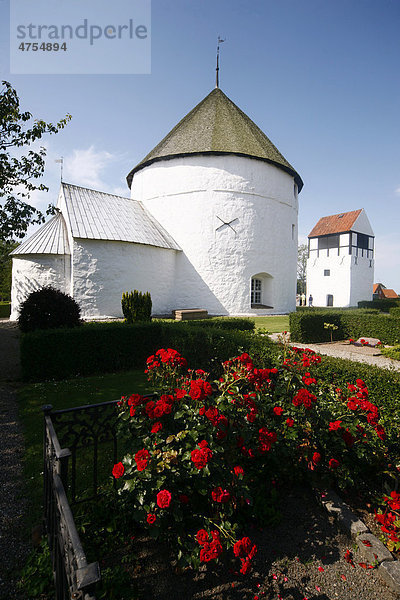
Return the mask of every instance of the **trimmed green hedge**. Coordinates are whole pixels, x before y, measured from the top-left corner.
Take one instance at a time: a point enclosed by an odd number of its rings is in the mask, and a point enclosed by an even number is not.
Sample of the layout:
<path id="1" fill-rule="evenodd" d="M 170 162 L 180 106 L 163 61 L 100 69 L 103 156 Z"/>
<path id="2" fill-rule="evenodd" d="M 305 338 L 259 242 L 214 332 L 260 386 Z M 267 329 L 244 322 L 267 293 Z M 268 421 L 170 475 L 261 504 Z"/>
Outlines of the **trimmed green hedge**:
<path id="1" fill-rule="evenodd" d="M 247 318 L 237 318 L 221 317 L 212 318 L 199 320 L 192 320 L 176 322 L 177 324 L 192 325 L 200 327 L 208 327 L 217 328 L 225 330 L 250 331 L 255 331 L 255 322 Z"/>
<path id="2" fill-rule="evenodd" d="M 333 323 L 339 328 L 333 332 L 333 340 L 340 340 L 352 338 L 357 339 L 361 337 L 372 337 L 379 338 L 384 344 L 397 344 L 400 340 L 400 319 L 389 315 L 356 309 L 352 310 L 311 310 L 305 311 L 297 311 L 289 315 L 291 337 L 292 341 L 306 343 L 330 341 L 330 331 L 323 328 L 325 323 Z"/>
<path id="3" fill-rule="evenodd" d="M 36 380 L 60 379 L 109 372 L 114 372 L 145 367 L 146 358 L 160 348 L 172 347 L 182 353 L 192 368 L 203 368 L 218 374 L 221 362 L 241 351 L 246 351 L 254 355 L 260 365 L 268 364 L 276 350 L 275 346 L 267 338 L 255 335 L 249 332 L 226 331 L 216 327 L 197 327 L 186 324 L 159 322 L 129 324 L 123 323 L 95 323 L 87 324 L 79 328 L 37 331 L 21 335 L 21 358 L 22 376 L 24 380 Z"/>
<path id="4" fill-rule="evenodd" d="M 378 299 L 370 301 L 362 301 L 358 302 L 358 308 L 375 308 L 383 312 L 389 312 L 391 307 L 400 307 L 400 299 Z"/>
<path id="5" fill-rule="evenodd" d="M 7 302 L 0 302 L 0 318 L 9 318 L 11 313 L 11 303 Z"/>
<path id="6" fill-rule="evenodd" d="M 397 318 L 400 318 L 400 306 L 396 306 L 398 307 L 393 307 L 389 309 L 390 316 Z"/>

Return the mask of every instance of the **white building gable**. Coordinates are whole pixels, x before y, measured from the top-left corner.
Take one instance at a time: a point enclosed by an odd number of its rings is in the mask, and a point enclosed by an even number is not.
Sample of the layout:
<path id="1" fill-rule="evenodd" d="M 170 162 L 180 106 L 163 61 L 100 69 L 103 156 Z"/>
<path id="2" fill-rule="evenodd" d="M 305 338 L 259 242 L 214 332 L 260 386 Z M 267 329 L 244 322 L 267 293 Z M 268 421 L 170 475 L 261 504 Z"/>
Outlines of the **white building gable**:
<path id="1" fill-rule="evenodd" d="M 307 264 L 307 296 L 312 296 L 314 306 L 356 307 L 359 301 L 372 299 L 372 292 L 374 272 L 374 234 L 364 209 L 357 210 L 321 218 L 308 236 L 309 240 L 309 250 Z"/>

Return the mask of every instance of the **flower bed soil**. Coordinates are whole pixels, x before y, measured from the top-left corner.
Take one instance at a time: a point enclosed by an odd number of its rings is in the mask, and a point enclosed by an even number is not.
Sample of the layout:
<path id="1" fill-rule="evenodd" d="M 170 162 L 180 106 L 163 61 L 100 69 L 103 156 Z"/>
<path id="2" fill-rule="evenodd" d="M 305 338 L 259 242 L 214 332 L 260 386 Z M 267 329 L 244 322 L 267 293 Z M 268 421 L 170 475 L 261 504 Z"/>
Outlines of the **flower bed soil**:
<path id="1" fill-rule="evenodd" d="M 394 600 L 397 596 L 383 583 L 375 569 L 366 569 L 359 566 L 364 560 L 352 542 L 316 503 L 311 491 L 304 486 L 289 490 L 281 490 L 279 507 L 283 518 L 278 525 L 261 529 L 253 527 L 249 534 L 258 547 L 252 572 L 244 577 L 232 571 L 229 567 L 213 569 L 211 565 L 202 567 L 199 573 L 188 570 L 178 575 L 169 561 L 170 557 L 168 549 L 147 537 L 139 536 L 134 540 L 135 564 L 131 566 L 130 573 L 139 590 L 139 598 L 163 600 L 197 600 L 202 599 L 225 600 L 255 600 L 259 599 L 278 600 L 376 600 Z M 354 567 L 344 559 L 347 549 L 352 553 Z"/>

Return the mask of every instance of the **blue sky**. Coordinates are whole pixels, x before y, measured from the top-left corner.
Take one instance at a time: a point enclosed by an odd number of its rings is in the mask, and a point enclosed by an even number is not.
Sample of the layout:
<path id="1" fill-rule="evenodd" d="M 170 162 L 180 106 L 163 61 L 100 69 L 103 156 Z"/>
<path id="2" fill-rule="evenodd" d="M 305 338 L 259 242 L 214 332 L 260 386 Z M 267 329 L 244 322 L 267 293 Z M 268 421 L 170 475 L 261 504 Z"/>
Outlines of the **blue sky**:
<path id="1" fill-rule="evenodd" d="M 211 91 L 215 83 L 215 56 L 217 35 L 227 38 L 221 49 L 220 87 L 270 138 L 302 177 L 305 185 L 299 197 L 299 242 L 303 242 L 319 217 L 364 207 L 376 236 L 375 279 L 400 292 L 400 0 L 152 0 L 152 66 L 150 75 L 12 75 L 9 71 L 9 0 L 0 0 L 0 78 L 10 81 L 18 91 L 23 108 L 38 118 L 53 122 L 71 112 L 73 119 L 62 132 L 46 139 L 48 158 L 44 182 L 51 188 L 48 194 L 35 194 L 33 200 L 40 208 L 56 200 L 59 182 L 59 166 L 53 161 L 61 155 L 65 157 L 64 179 L 69 182 L 129 196 L 125 180 L 130 169 L 146 155 L 183 116 Z M 129 55 L 120 59 L 129 62 Z"/>

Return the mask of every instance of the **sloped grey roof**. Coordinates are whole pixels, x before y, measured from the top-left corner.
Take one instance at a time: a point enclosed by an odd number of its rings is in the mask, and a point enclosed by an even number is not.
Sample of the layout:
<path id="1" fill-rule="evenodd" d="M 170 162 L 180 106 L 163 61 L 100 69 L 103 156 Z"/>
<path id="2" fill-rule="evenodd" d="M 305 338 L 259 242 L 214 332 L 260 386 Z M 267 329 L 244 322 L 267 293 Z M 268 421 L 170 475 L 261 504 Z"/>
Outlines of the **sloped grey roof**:
<path id="1" fill-rule="evenodd" d="M 73 237 L 77 238 L 131 242 L 176 250 L 180 250 L 179 246 L 165 229 L 149 214 L 141 203 L 135 200 L 66 183 L 62 183 L 62 191 L 66 205 L 68 218 Z"/>
<path id="2" fill-rule="evenodd" d="M 62 213 L 58 213 L 40 228 L 31 236 L 14 250 L 10 255 L 31 254 L 48 254 L 59 255 L 70 254 L 70 251 L 66 226 Z"/>
<path id="3" fill-rule="evenodd" d="M 303 186 L 303 181 L 299 175 L 259 127 L 224 94 L 219 88 L 216 88 L 208 95 L 178 123 L 156 147 L 131 171 L 127 177 L 129 187 L 136 172 L 156 161 L 168 159 L 179 156 L 199 154 L 235 154 L 254 158 L 266 161 L 291 174 L 294 178 L 300 191 Z"/>

